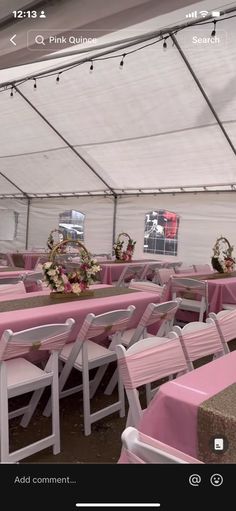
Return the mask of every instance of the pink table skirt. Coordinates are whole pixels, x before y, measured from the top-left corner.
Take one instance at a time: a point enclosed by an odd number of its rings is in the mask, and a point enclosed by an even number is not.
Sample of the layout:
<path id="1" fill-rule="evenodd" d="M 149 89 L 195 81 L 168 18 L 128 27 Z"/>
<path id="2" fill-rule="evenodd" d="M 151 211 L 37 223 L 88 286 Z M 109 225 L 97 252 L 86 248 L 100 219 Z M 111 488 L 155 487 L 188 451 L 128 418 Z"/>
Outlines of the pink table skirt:
<path id="1" fill-rule="evenodd" d="M 234 351 L 187 374 L 172 381 L 162 385 L 144 413 L 138 429 L 144 433 L 180 450 L 185 453 L 197 458 L 198 451 L 197 440 L 197 414 L 199 405 L 214 395 L 223 390 L 230 385 L 236 382 L 236 352 Z"/>

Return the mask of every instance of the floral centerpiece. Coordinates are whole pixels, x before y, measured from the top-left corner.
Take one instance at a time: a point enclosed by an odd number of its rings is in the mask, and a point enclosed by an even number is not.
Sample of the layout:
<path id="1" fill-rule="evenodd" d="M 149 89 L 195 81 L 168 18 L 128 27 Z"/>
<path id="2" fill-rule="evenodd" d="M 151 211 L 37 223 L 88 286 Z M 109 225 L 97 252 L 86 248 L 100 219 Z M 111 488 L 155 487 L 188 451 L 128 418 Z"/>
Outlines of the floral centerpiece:
<path id="1" fill-rule="evenodd" d="M 230 244 L 227 238 L 221 236 L 217 239 L 215 244 L 213 248 L 213 256 L 211 260 L 213 268 L 220 273 L 229 273 L 234 271 L 236 262 L 234 257 L 232 255 L 234 247 Z"/>
<path id="2" fill-rule="evenodd" d="M 123 232 L 118 235 L 116 243 L 113 246 L 115 254 L 116 260 L 116 261 L 123 262 L 128 262 L 132 260 L 132 257 L 134 252 L 136 241 L 132 240 L 129 234 Z M 126 240 L 126 245 L 124 246 L 125 242 Z"/>
<path id="3" fill-rule="evenodd" d="M 72 240 L 64 240 L 53 248 L 50 254 L 49 261 L 43 264 L 43 269 L 45 281 L 52 291 L 53 296 L 57 295 L 61 296 L 62 294 L 72 296 L 72 294 L 79 295 L 87 290 L 91 284 L 93 284 L 96 280 L 96 274 L 100 271 L 100 267 L 97 265 L 97 261 L 93 259 L 83 244 L 78 240 L 73 242 L 78 248 L 78 252 L 80 259 L 80 263 L 73 265 L 70 263 L 66 266 L 62 264 L 58 264 L 56 260 L 56 256 L 61 253 L 61 249 L 72 243 Z"/>

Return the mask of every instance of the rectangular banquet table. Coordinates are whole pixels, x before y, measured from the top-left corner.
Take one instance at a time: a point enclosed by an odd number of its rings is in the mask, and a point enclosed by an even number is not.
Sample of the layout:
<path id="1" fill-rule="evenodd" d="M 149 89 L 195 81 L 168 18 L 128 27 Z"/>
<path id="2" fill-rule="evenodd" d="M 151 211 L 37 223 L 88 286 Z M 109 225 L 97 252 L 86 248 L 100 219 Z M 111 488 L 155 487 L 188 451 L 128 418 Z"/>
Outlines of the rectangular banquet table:
<path id="1" fill-rule="evenodd" d="M 205 462 L 209 462 L 209 459 L 219 463 L 226 463 L 230 456 L 236 463 L 236 412 L 235 408 L 236 398 L 236 375 L 236 350 L 178 378 L 162 385 L 144 413 L 138 428 L 142 432 Z M 228 441 L 232 440 L 229 450 L 224 453 L 213 453 L 210 442 L 214 435 L 223 436 L 229 422 L 228 431 Z M 224 398 L 220 405 L 219 399 L 221 391 L 226 391 L 226 395 L 230 396 L 231 402 L 227 402 L 227 398 L 223 394 Z M 221 427 L 214 430 L 214 421 L 219 419 L 219 415 L 221 419 Z M 205 424 L 201 424 L 199 417 L 201 418 L 200 411 L 205 413 Z M 202 443 L 204 445 L 206 460 L 202 451 Z M 207 413 L 210 417 L 206 423 Z M 218 403 L 214 403 L 217 397 Z"/>
<path id="2" fill-rule="evenodd" d="M 104 290 L 107 296 L 81 298 L 70 301 L 65 298 L 63 303 L 59 303 L 59 299 L 54 298 L 50 298 L 48 290 L 37 292 L 33 292 L 28 296 L 24 294 L 16 296 L 7 297 L 7 302 L 0 296 L 0 337 L 4 330 L 9 328 L 14 331 L 17 331 L 49 323 L 63 322 L 70 317 L 74 319 L 76 323 L 70 336 L 69 341 L 74 340 L 85 318 L 88 313 L 101 314 L 113 310 L 126 308 L 130 305 L 134 305 L 136 309 L 130 323 L 130 328 L 135 327 L 146 307 L 150 303 L 159 301 L 156 293 L 132 290 L 125 288 L 115 288 L 105 285 L 91 286 L 91 290 L 97 289 Z"/>
<path id="3" fill-rule="evenodd" d="M 113 282 L 118 281 L 119 278 L 122 272 L 126 266 L 133 265 L 143 265 L 143 267 L 149 263 L 155 262 L 159 262 L 158 260 L 146 259 L 141 259 L 139 260 L 133 260 L 132 262 L 126 263 L 120 263 L 115 261 L 103 262 L 98 262 L 99 266 L 101 266 L 101 271 L 100 273 L 101 277 L 101 281 L 103 284 L 112 285 Z"/>

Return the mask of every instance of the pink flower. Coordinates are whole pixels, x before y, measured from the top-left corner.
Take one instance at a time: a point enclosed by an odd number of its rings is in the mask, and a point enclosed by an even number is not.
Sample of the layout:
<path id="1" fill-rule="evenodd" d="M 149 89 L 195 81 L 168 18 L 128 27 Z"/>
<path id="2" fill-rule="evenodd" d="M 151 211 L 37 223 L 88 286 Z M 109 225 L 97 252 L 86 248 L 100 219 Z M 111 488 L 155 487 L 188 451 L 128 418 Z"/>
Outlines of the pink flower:
<path id="1" fill-rule="evenodd" d="M 72 291 L 72 287 L 70 283 L 69 282 L 65 284 L 64 289 L 66 293 L 71 292 Z"/>

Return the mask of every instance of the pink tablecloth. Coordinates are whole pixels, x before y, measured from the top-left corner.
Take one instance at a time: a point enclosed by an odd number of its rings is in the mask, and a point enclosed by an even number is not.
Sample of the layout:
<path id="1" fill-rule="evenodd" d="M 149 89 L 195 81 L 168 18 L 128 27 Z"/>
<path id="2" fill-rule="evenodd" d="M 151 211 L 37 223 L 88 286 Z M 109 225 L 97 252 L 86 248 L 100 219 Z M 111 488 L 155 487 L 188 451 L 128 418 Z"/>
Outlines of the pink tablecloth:
<path id="1" fill-rule="evenodd" d="M 64 322 L 67 318 L 71 317 L 75 319 L 76 323 L 71 334 L 70 340 L 74 340 L 81 326 L 86 315 L 91 312 L 97 315 L 105 312 L 122 308 L 126 308 L 130 305 L 134 305 L 136 308 L 130 324 L 130 328 L 135 327 L 146 307 L 149 303 L 158 301 L 156 293 L 140 291 L 129 294 L 123 294 L 115 296 L 74 301 L 63 303 L 56 303 L 52 305 L 19 310 L 0 313 L 0 337 L 4 330 L 9 328 L 15 331 L 21 330 L 44 324 L 58 322 Z M 31 293 L 30 296 L 37 296 L 48 295 L 48 290 L 40 292 Z M 27 294 L 9 297 L 8 300 L 15 299 L 26 298 Z M 96 286 L 99 287 L 108 287 L 106 286 Z"/>
<path id="2" fill-rule="evenodd" d="M 235 351 L 172 381 L 162 385 L 146 410 L 140 423 L 139 428 L 142 432 L 182 451 L 194 457 L 197 457 L 197 412 L 200 404 L 230 385 L 236 382 L 236 353 Z"/>
<path id="3" fill-rule="evenodd" d="M 0 278 L 17 277 L 21 275 L 26 275 L 31 273 L 30 271 L 24 270 L 18 269 L 20 270 L 6 271 L 0 271 Z"/>

